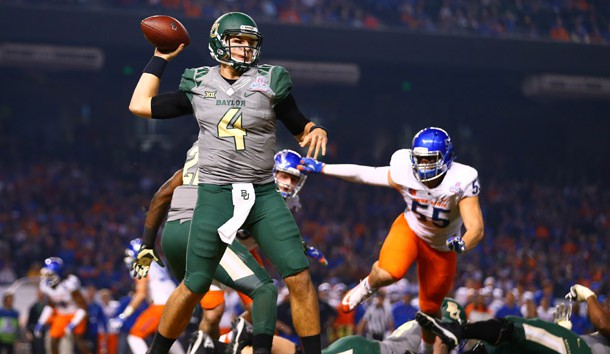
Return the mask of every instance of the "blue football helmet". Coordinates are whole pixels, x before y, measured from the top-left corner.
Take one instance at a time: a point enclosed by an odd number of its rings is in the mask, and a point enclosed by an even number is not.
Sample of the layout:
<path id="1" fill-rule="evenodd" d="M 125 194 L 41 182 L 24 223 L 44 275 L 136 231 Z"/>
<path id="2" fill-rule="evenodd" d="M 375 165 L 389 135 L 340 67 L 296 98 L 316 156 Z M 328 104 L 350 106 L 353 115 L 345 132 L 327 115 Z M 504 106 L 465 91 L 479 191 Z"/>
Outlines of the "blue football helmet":
<path id="1" fill-rule="evenodd" d="M 53 287 L 60 283 L 65 274 L 65 269 L 64 264 L 62 259 L 58 257 L 50 257 L 44 260 L 44 265 L 41 270 L 41 276 L 44 282 L 49 286 Z"/>
<path id="2" fill-rule="evenodd" d="M 415 176 L 419 181 L 424 182 L 431 181 L 442 176 L 447 172 L 455 158 L 451 140 L 447 132 L 442 129 L 434 127 L 430 127 L 420 130 L 414 137 L 412 143 L 412 152 L 411 156 L 412 164 Z"/>
<path id="3" fill-rule="evenodd" d="M 136 238 L 132 240 L 131 240 L 129 244 L 125 250 L 124 264 L 129 268 L 127 269 L 131 269 L 132 265 L 135 260 L 138 253 L 142 245 L 142 241 L 140 238 Z"/>
<path id="4" fill-rule="evenodd" d="M 294 151 L 286 149 L 275 154 L 274 159 L 274 165 L 273 172 L 276 184 L 281 195 L 285 198 L 292 198 L 296 196 L 304 184 L 307 178 L 305 174 L 300 171 L 297 167 L 300 163 L 301 155 Z M 279 172 L 283 172 L 295 177 L 297 181 L 291 180 L 291 183 L 286 183 L 286 181 L 279 181 L 277 174 Z"/>

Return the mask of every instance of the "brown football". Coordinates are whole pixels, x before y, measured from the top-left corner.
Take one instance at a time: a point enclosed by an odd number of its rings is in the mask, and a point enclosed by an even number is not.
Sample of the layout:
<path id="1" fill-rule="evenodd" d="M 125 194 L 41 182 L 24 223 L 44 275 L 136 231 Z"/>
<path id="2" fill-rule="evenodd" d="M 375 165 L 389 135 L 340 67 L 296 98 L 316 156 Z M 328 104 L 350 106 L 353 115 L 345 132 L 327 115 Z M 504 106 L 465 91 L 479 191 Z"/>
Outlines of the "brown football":
<path id="1" fill-rule="evenodd" d="M 181 22 L 171 16 L 161 15 L 156 15 L 145 18 L 141 22 L 141 29 L 146 39 L 154 46 L 162 52 L 170 52 L 174 50 L 183 42 L 187 47 L 190 43 L 190 38 L 188 32 Z"/>

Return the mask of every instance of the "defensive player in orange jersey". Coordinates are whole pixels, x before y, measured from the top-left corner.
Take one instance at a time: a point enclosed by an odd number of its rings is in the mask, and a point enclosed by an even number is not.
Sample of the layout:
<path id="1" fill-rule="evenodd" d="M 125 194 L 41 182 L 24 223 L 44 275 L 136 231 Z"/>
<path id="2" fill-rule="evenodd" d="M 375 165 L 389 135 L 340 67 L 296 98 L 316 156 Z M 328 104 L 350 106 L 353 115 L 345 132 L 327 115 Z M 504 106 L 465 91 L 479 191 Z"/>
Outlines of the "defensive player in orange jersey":
<path id="1" fill-rule="evenodd" d="M 476 246 L 482 240 L 484 225 L 478 197 L 480 190 L 477 171 L 472 167 L 454 162 L 455 157 L 450 137 L 442 128 L 430 127 L 418 132 L 412 140 L 412 149 L 400 149 L 393 154 L 389 166 L 375 167 L 356 165 L 332 165 L 323 163 L 311 158 L 304 158 L 299 168 L 310 173 L 320 173 L 337 177 L 354 182 L 394 188 L 402 195 L 406 203 L 406 210 L 396 218 L 383 244 L 378 261 L 374 263 L 368 276 L 346 294 L 342 301 L 343 311 L 351 311 L 378 288 L 400 280 L 415 262 L 418 266 L 419 290 L 419 305 L 422 312 L 439 316 L 440 305 L 452 286 L 456 270 L 456 256 Z M 420 353 L 432 353 L 434 334 L 424 330 L 420 349 Z M 462 236 L 462 225 L 466 231 Z"/>

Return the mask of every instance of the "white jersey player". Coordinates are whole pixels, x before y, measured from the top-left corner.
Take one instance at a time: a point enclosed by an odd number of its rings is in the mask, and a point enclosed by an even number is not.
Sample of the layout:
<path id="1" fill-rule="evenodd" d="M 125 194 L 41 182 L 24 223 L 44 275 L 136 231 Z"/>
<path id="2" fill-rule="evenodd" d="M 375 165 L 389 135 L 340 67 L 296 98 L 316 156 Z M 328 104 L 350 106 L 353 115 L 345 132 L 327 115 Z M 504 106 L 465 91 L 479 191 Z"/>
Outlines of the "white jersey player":
<path id="1" fill-rule="evenodd" d="M 329 165 L 310 158 L 303 159 L 300 169 L 305 171 L 335 176 L 354 182 L 394 188 L 403 196 L 407 208 L 395 220 L 385 240 L 379 257 L 368 276 L 346 294 L 342 301 L 342 309 L 347 312 L 353 310 L 377 288 L 391 284 L 403 278 L 410 267 L 417 261 L 419 284 L 419 304 L 421 311 L 438 316 L 441 303 L 453 284 L 456 268 L 456 255 L 475 247 L 483 237 L 483 220 L 478 198 L 480 190 L 477 171 L 471 167 L 456 162 L 450 137 L 443 129 L 431 127 L 419 131 L 413 139 L 412 149 L 399 150 L 393 154 L 390 165 L 378 168 L 358 165 Z M 431 332 L 423 331 L 422 352 L 431 353 L 434 336 Z M 462 225 L 467 230 L 461 234 Z"/>
<path id="2" fill-rule="evenodd" d="M 51 338 L 51 350 L 52 354 L 59 354 L 59 342 L 65 336 L 71 334 L 74 341 L 81 353 L 90 353 L 88 348 L 82 337 L 86 329 L 87 304 L 81 292 L 81 287 L 80 280 L 74 275 L 65 273 L 65 267 L 62 259 L 58 257 L 51 257 L 44 260 L 45 265 L 41 270 L 40 290 L 48 298 L 48 305 L 45 306 L 38 320 L 35 330 L 35 334 L 39 336 L 44 325 L 50 324 L 49 334 Z"/>

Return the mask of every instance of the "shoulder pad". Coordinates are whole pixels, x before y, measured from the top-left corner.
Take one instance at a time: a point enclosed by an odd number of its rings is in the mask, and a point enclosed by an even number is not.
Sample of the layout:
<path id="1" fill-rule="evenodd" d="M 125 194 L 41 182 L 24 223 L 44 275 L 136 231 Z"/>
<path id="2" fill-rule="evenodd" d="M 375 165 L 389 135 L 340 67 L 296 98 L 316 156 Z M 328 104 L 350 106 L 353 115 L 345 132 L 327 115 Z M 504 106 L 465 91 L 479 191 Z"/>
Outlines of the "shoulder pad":
<path id="1" fill-rule="evenodd" d="M 185 92 L 191 98 L 192 94 L 192 90 L 200 85 L 204 78 L 210 71 L 210 67 L 204 66 L 202 67 L 186 69 L 182 75 L 179 87 L 179 90 Z"/>
<path id="2" fill-rule="evenodd" d="M 257 75 L 269 79 L 269 85 L 274 94 L 273 104 L 275 104 L 281 101 L 289 95 L 291 91 L 292 87 L 292 83 L 289 72 L 282 66 L 278 66 L 266 64 L 258 65 L 257 71 Z"/>
<path id="3" fill-rule="evenodd" d="M 72 292 L 80 289 L 81 288 L 81 284 L 79 279 L 74 275 L 71 274 L 67 276 L 67 277 L 64 281 L 65 286 Z"/>

